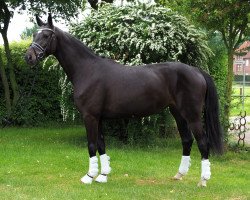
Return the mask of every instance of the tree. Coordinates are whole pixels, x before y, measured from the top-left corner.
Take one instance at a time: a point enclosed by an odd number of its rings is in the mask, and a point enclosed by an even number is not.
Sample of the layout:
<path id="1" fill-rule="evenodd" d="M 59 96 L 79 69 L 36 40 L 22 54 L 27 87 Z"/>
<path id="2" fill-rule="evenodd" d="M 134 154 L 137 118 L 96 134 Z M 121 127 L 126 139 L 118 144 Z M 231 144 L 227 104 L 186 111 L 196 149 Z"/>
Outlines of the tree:
<path id="1" fill-rule="evenodd" d="M 192 18 L 206 28 L 213 31 L 218 31 L 221 35 L 224 43 L 227 49 L 228 62 L 227 71 L 227 84 L 225 88 L 225 95 L 226 101 L 225 106 L 225 116 L 228 121 L 229 118 L 230 107 L 232 91 L 233 71 L 233 56 L 238 45 L 243 41 L 246 36 L 249 36 L 250 30 L 250 25 L 249 27 L 250 19 L 250 0 L 225 0 L 221 1 L 215 0 L 186 0 L 186 5 L 190 13 L 192 13 Z"/>
<path id="2" fill-rule="evenodd" d="M 35 34 L 36 30 L 37 32 L 38 26 L 36 23 L 33 27 L 29 28 L 25 28 L 25 30 L 20 34 L 22 35 L 20 35 L 22 40 L 26 40 L 30 38 L 32 38 L 34 32 Z"/>
<path id="3" fill-rule="evenodd" d="M 14 10 L 19 7 L 19 11 L 25 11 L 30 14 L 37 13 L 43 13 L 47 10 L 57 16 L 63 17 L 64 18 L 68 18 L 76 16 L 78 10 L 81 6 L 82 0 L 71 1 L 57 0 L 59 1 L 35 0 L 31 1 L 25 0 L 0 0 L 0 32 L 4 42 L 4 46 L 7 63 L 5 67 L 1 62 L 0 65 L 1 79 L 4 86 L 5 102 L 7 113 L 7 117 L 10 117 L 11 114 L 16 105 L 20 95 L 18 85 L 16 80 L 14 63 L 12 61 L 11 56 L 11 52 L 7 35 L 10 21 L 14 14 Z"/>

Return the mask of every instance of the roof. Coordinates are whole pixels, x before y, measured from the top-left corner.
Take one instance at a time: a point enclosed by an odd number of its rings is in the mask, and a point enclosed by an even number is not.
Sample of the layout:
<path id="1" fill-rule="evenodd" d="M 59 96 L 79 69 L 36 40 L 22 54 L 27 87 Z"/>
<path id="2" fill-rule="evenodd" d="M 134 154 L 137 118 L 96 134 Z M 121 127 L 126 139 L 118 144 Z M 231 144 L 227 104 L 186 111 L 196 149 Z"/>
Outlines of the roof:
<path id="1" fill-rule="evenodd" d="M 237 50 L 236 48 L 236 51 L 241 51 L 249 47 L 250 47 L 250 41 L 246 41 L 241 45 L 240 46 Z"/>
<path id="2" fill-rule="evenodd" d="M 237 54 L 242 56 L 244 58 L 250 58 L 250 41 L 245 41 L 244 43 L 240 45 L 238 49 L 235 50 L 235 54 L 237 55 Z"/>

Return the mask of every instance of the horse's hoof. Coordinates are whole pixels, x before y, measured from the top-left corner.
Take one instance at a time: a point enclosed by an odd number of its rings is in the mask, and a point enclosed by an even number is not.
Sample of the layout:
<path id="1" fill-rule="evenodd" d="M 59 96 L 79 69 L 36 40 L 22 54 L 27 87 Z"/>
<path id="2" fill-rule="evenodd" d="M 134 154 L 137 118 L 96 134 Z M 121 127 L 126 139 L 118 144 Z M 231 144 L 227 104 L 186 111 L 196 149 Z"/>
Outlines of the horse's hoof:
<path id="1" fill-rule="evenodd" d="M 206 180 L 200 180 L 200 181 L 197 186 L 200 187 L 206 187 L 207 185 L 206 184 Z"/>
<path id="2" fill-rule="evenodd" d="M 101 183 L 107 183 L 107 175 L 99 174 L 101 175 L 97 175 L 99 176 L 95 179 L 96 182 Z"/>
<path id="3" fill-rule="evenodd" d="M 86 184 L 91 184 L 93 180 L 94 179 L 86 174 L 85 176 L 80 179 L 81 183 Z"/>
<path id="4" fill-rule="evenodd" d="M 173 178 L 175 180 L 182 180 L 182 178 L 184 175 L 178 172 Z"/>

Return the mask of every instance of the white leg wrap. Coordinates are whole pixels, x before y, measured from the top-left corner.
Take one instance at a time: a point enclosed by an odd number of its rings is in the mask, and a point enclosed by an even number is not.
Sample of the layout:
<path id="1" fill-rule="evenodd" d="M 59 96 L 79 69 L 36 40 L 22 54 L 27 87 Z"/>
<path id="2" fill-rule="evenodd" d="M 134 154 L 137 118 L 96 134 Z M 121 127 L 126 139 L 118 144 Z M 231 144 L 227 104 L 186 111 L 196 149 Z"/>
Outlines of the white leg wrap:
<path id="1" fill-rule="evenodd" d="M 211 175 L 210 167 L 210 163 L 208 159 L 204 160 L 202 160 L 201 163 L 201 179 L 204 180 L 209 180 Z"/>
<path id="2" fill-rule="evenodd" d="M 104 154 L 100 156 L 101 169 L 101 173 L 95 180 L 96 182 L 105 183 L 107 182 L 107 175 L 111 172 L 110 161 L 110 157 L 105 154 Z"/>
<path id="3" fill-rule="evenodd" d="M 206 187 L 206 181 L 210 179 L 211 174 L 210 167 L 210 163 L 208 159 L 204 160 L 202 160 L 201 163 L 201 179 L 199 183 L 198 182 L 198 186 Z"/>
<path id="4" fill-rule="evenodd" d="M 93 179 L 98 173 L 98 159 L 95 155 L 94 157 L 89 158 L 89 170 L 87 174 L 85 176 L 81 178 L 81 182 L 87 184 L 91 184 L 93 180 Z"/>
<path id="5" fill-rule="evenodd" d="M 107 175 L 99 174 L 97 178 L 96 177 L 95 181 L 101 183 L 106 183 L 107 181 Z"/>
<path id="6" fill-rule="evenodd" d="M 182 156 L 181 162 L 179 168 L 179 173 L 184 174 L 182 175 L 186 175 L 188 171 L 190 166 L 191 166 L 191 160 L 190 156 Z"/>
<path id="7" fill-rule="evenodd" d="M 178 173 L 174 176 L 174 179 L 179 180 L 183 179 L 182 178 L 182 176 L 186 175 L 188 171 L 190 166 L 191 166 L 191 160 L 190 156 L 182 156 L 181 162 L 180 164 Z"/>

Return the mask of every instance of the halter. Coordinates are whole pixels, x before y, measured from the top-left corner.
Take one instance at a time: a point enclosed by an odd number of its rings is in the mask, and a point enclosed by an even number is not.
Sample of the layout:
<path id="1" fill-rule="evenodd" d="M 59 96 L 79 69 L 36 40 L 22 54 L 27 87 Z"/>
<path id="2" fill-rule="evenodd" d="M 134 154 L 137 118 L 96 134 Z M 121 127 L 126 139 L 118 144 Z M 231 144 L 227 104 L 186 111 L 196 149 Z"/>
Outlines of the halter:
<path id="1" fill-rule="evenodd" d="M 44 48 L 39 44 L 35 42 L 32 42 L 30 46 L 30 47 L 38 49 L 41 52 L 37 54 L 36 55 L 36 51 L 34 51 L 36 56 L 36 59 L 40 61 L 41 60 L 44 58 L 46 50 L 47 50 L 48 46 L 50 46 L 51 42 L 52 38 L 53 39 L 55 32 L 53 29 L 47 28 L 40 28 L 42 29 L 38 29 L 38 33 L 39 33 L 45 30 L 47 31 L 51 31 L 52 33 L 52 34 L 46 45 L 46 47 Z"/>

